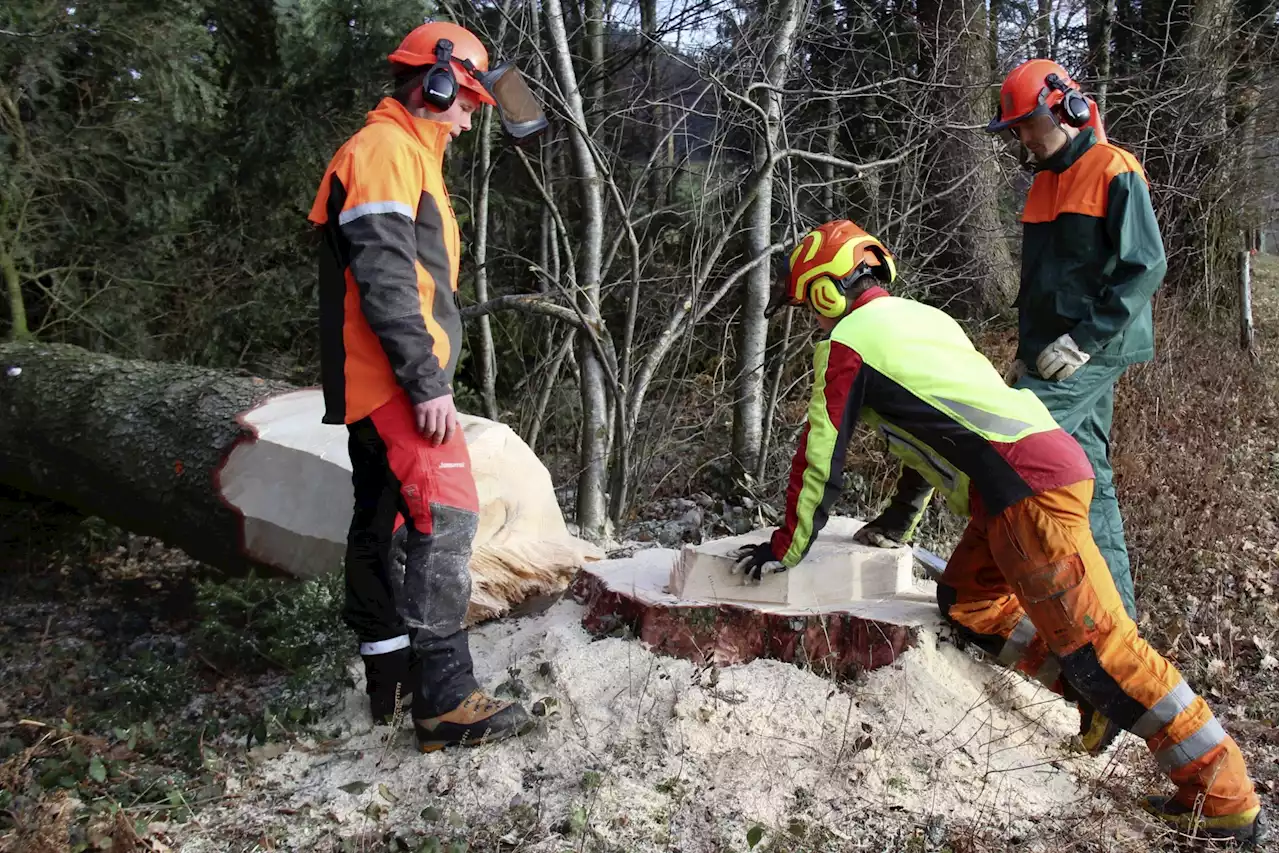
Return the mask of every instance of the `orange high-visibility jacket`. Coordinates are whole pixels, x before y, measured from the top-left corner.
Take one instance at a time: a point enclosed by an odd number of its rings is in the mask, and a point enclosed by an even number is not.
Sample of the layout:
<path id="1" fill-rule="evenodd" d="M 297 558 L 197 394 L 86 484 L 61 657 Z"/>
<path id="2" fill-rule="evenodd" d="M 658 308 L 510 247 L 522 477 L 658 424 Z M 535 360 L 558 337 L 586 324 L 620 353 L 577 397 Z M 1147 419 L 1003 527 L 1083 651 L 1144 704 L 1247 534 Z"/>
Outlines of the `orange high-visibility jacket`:
<path id="1" fill-rule="evenodd" d="M 328 165 L 308 218 L 323 232 L 319 269 L 319 314 L 325 423 L 339 424 L 359 421 L 402 391 L 413 404 L 449 394 L 461 343 L 461 321 L 456 295 L 460 248 L 458 227 L 443 180 L 442 165 L 451 125 L 415 117 L 401 103 L 386 97 L 367 116 L 366 124 L 338 150 Z"/>

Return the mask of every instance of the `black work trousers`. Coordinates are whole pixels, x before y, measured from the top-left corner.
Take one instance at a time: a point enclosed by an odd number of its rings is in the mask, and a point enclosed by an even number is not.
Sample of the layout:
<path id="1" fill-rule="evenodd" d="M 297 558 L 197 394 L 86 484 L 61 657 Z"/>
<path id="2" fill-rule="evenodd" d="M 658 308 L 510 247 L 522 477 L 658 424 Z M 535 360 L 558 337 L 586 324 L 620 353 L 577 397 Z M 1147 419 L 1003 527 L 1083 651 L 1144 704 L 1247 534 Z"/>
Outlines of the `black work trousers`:
<path id="1" fill-rule="evenodd" d="M 363 655 L 391 653 L 407 646 L 420 665 L 421 679 L 412 699 L 414 718 L 434 717 L 453 709 L 477 687 L 464 623 L 471 590 L 469 563 L 478 517 L 478 504 L 465 441 L 459 429 L 450 441 L 434 447 L 415 430 L 412 411 L 406 398 L 397 397 L 364 419 L 348 425 L 354 504 L 345 560 L 346 596 L 342 619 L 357 635 Z M 398 517 L 403 519 L 403 530 L 397 531 Z M 403 564 L 398 558 L 403 541 Z"/>

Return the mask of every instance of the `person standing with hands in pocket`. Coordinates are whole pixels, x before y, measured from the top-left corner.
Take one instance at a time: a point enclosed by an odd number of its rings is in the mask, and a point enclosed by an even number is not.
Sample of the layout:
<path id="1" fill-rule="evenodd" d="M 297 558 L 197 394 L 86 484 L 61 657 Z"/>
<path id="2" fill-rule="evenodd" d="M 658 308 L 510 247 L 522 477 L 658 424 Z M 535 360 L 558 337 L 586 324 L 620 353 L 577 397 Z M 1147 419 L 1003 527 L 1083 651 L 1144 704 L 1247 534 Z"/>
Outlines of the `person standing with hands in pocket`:
<path id="1" fill-rule="evenodd" d="M 395 90 L 367 114 L 366 124 L 340 147 L 327 167 L 308 219 L 320 230 L 319 317 L 325 423 L 347 425 L 355 504 L 345 560 L 346 594 L 343 619 L 359 638 L 373 719 L 383 723 L 394 717 L 398 701 L 410 701 L 419 748 L 425 752 L 523 734 L 532 724 L 522 706 L 494 699 L 482 692 L 474 675 L 465 620 L 472 587 L 469 566 L 479 507 L 467 448 L 457 417 L 451 385 L 463 337 L 457 297 L 460 235 L 444 180 L 443 161 L 449 143 L 471 128 L 473 114 L 485 103 L 497 109 L 506 133 L 517 140 L 535 137 L 547 124 L 541 110 L 513 66 L 490 69 L 487 49 L 472 32 L 449 22 L 429 22 L 414 29 L 390 56 Z M 398 513 L 406 523 L 403 584 L 391 569 L 392 540 Z"/>

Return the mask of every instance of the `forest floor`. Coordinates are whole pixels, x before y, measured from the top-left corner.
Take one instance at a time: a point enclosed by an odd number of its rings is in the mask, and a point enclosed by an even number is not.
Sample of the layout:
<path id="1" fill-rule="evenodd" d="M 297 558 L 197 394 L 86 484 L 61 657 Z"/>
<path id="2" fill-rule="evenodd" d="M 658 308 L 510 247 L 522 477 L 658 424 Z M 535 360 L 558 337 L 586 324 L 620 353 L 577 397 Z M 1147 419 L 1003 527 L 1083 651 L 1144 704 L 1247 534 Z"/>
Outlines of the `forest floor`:
<path id="1" fill-rule="evenodd" d="M 1093 760 L 1072 751 L 1073 712 L 1064 703 L 977 660 L 938 632 L 891 666 L 840 685 L 794 666 L 765 661 L 716 670 L 654 655 L 634 640 L 588 638 L 569 599 L 538 616 L 490 623 L 475 631 L 477 670 L 488 686 L 551 709 L 535 733 L 516 741 L 426 756 L 413 753 L 408 728 L 372 728 L 365 721 L 351 639 L 339 623 L 340 578 L 301 583 L 225 578 L 163 545 L 16 495 L 3 495 L 0 511 L 0 853 L 100 850 L 567 851 L 1142 851 L 1186 849 L 1142 817 L 1133 800 L 1143 792 L 1168 790 L 1139 740 L 1126 736 L 1110 754 Z M 1277 262 L 1257 256 L 1254 352 L 1238 349 L 1234 315 L 1190 312 L 1169 298 L 1157 299 L 1157 360 L 1129 370 L 1118 389 L 1113 457 L 1138 595 L 1140 631 L 1200 690 L 1244 752 L 1263 798 L 1276 815 L 1278 746 L 1278 535 Z M 655 489 L 624 535 L 636 547 L 733 532 L 754 509 L 692 478 Z M 885 457 L 868 439 L 852 451 L 851 474 L 883 492 Z M 926 544 L 943 556 L 959 528 L 932 511 Z M 994 329 L 976 339 L 999 366 L 1011 355 L 1012 332 Z M 683 468 L 698 468 L 716 452 L 709 446 Z M 695 533 L 672 523 L 693 509 Z"/>

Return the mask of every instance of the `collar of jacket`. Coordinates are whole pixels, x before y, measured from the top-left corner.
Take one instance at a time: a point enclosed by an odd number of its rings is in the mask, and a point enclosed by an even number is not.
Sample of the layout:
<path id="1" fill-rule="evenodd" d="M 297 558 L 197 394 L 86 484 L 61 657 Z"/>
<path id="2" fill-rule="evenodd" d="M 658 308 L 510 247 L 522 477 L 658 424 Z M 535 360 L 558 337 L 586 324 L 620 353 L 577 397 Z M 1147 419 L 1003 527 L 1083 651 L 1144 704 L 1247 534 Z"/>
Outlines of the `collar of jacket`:
<path id="1" fill-rule="evenodd" d="M 888 291 L 881 287 L 877 286 L 872 286 L 865 290 L 854 302 L 849 312 L 856 310 L 874 299 L 889 296 Z"/>
<path id="2" fill-rule="evenodd" d="M 1080 157 L 1097 142 L 1093 128 L 1085 127 L 1072 139 L 1042 164 L 1038 165 L 1035 171 L 1051 171 L 1055 173 L 1062 173 L 1072 166 Z"/>
<path id="3" fill-rule="evenodd" d="M 419 142 L 432 156 L 436 162 L 442 163 L 445 150 L 450 139 L 450 123 L 421 118 L 414 115 L 400 102 L 390 97 L 384 97 L 375 109 L 367 113 L 367 124 L 388 123 L 398 126 Z"/>
<path id="4" fill-rule="evenodd" d="M 886 297 L 890 295 L 884 288 L 877 286 L 873 286 L 868 288 L 859 295 L 847 313 L 841 318 L 841 322 L 848 318 L 854 311 L 875 299 L 882 297 Z M 834 330 L 834 326 L 831 330 L 821 335 L 822 339 L 829 339 Z"/>

